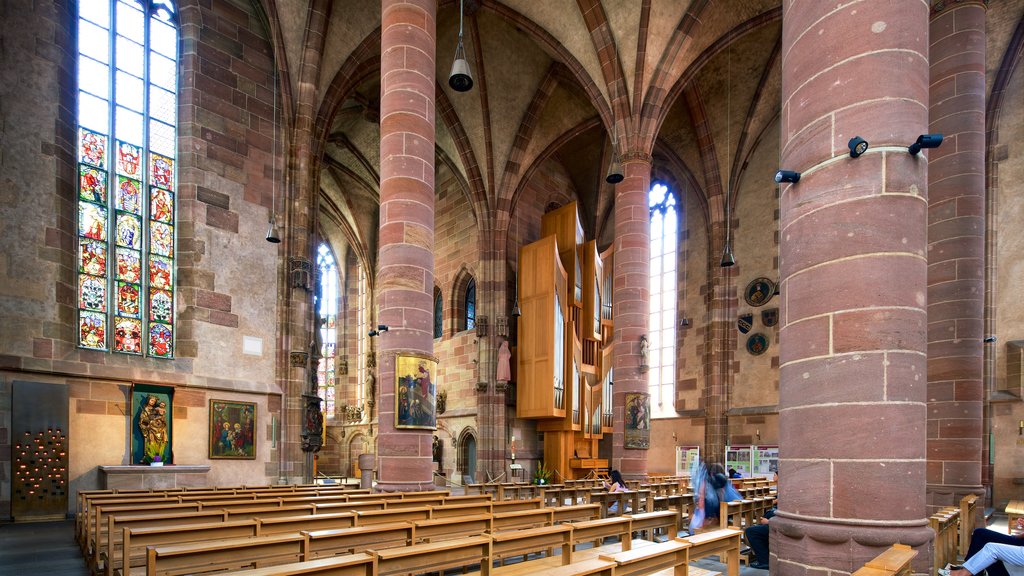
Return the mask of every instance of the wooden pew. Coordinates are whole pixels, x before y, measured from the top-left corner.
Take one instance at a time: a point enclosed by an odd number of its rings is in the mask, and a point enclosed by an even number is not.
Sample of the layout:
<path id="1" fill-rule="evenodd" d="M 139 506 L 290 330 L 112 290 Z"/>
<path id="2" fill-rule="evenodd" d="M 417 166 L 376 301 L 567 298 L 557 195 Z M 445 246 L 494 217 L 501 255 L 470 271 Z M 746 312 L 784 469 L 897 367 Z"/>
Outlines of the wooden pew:
<path id="1" fill-rule="evenodd" d="M 491 515 L 493 511 L 490 501 L 485 502 L 462 504 L 447 504 L 430 506 L 432 513 L 432 518 L 444 518 L 482 514 Z"/>
<path id="2" fill-rule="evenodd" d="M 556 567 L 546 567 L 543 573 L 546 576 L 613 576 L 616 565 L 615 561 L 603 560 L 599 558 L 595 558 L 579 562 L 574 562 L 567 565 Z M 496 571 L 496 576 L 502 572 Z"/>
<path id="3" fill-rule="evenodd" d="M 466 494 L 468 495 L 456 496 L 450 496 L 444 497 L 444 505 L 452 504 L 454 505 L 463 504 L 470 504 L 489 503 L 493 501 L 492 495 L 488 494 L 480 494 L 472 495 Z"/>
<path id="4" fill-rule="evenodd" d="M 527 555 L 532 552 L 548 551 L 550 556 L 550 551 L 557 547 L 562 548 L 561 563 L 566 565 L 572 561 L 573 543 L 573 528 L 569 525 L 555 525 L 536 528 L 509 531 L 492 534 L 491 555 L 491 560 L 499 560 L 503 565 L 505 558 L 522 555 L 525 561 Z"/>
<path id="5" fill-rule="evenodd" d="M 228 515 L 228 519 L 232 520 L 236 520 L 252 518 L 271 518 L 314 514 L 315 510 L 313 505 L 309 504 L 305 505 L 279 506 L 256 506 L 225 509 Z M 221 510 L 220 508 L 214 507 L 209 510 Z"/>
<path id="6" fill-rule="evenodd" d="M 600 546 L 604 538 L 615 536 L 620 537 L 621 551 L 631 550 L 631 520 L 623 515 L 622 517 L 605 518 L 589 521 L 579 522 L 572 524 L 573 529 L 572 540 L 573 545 L 588 541 L 593 541 L 595 546 Z"/>
<path id="7" fill-rule="evenodd" d="M 650 536 L 649 540 L 654 541 L 658 530 L 663 530 L 668 538 L 671 539 L 675 537 L 678 530 L 677 525 L 677 512 L 669 510 L 625 515 L 631 522 L 631 528 L 633 532 L 638 532 L 643 533 L 650 532 Z"/>
<path id="8" fill-rule="evenodd" d="M 853 572 L 852 576 L 908 576 L 912 575 L 911 562 L 918 552 L 908 546 L 900 544 L 895 544 L 872 560 L 866 563 L 865 566 Z"/>
<path id="9" fill-rule="evenodd" d="M 490 514 L 481 514 L 437 519 L 413 521 L 413 543 L 431 542 L 469 536 L 476 536 L 493 531 L 493 522 Z"/>
<path id="10" fill-rule="evenodd" d="M 490 576 L 491 538 L 486 536 L 477 536 L 456 540 L 379 550 L 374 552 L 377 563 L 378 576 L 397 576 L 442 571 L 448 568 L 463 567 L 479 564 L 481 576 Z"/>
<path id="11" fill-rule="evenodd" d="M 199 506 L 195 503 L 177 504 L 168 502 L 156 507 L 149 503 L 138 505 L 101 505 L 93 507 L 92 512 L 93 516 L 92 523 L 85 536 L 87 545 L 86 558 L 95 558 L 99 551 L 105 547 L 107 536 L 107 519 L 109 515 L 134 516 L 150 514 L 157 512 L 174 512 L 199 511 Z"/>
<path id="12" fill-rule="evenodd" d="M 492 515 L 494 531 L 499 531 L 512 530 L 545 526 L 551 526 L 554 522 L 554 513 L 552 508 L 544 508 L 543 509 L 521 510 L 517 511 L 496 513 Z"/>
<path id="13" fill-rule="evenodd" d="M 433 506 L 442 506 L 444 502 L 443 498 L 437 497 L 429 497 L 425 498 L 408 498 L 400 500 L 391 500 L 385 501 L 385 510 L 402 509 Z"/>
<path id="14" fill-rule="evenodd" d="M 691 561 L 705 557 L 715 555 L 727 565 L 727 576 L 739 576 L 739 558 L 741 530 L 730 528 L 724 528 L 685 537 L 679 539 L 690 543 L 689 556 Z"/>
<path id="15" fill-rule="evenodd" d="M 123 542 L 119 561 L 112 571 L 113 576 L 127 574 L 145 567 L 148 560 L 147 548 L 154 546 L 163 546 L 195 542 L 203 542 L 257 536 L 257 521 L 251 520 L 228 521 L 174 526 L 155 526 L 124 529 L 122 538 Z"/>
<path id="16" fill-rule="evenodd" d="M 959 550 L 958 541 L 960 520 L 958 508 L 947 507 L 929 517 L 929 526 L 935 531 L 933 562 L 933 569 L 943 568 L 947 563 L 956 563 Z"/>
<path id="17" fill-rule="evenodd" d="M 554 515 L 554 523 L 587 521 L 596 519 L 600 517 L 600 506 L 596 504 L 579 504 L 577 505 L 565 505 L 552 508 Z"/>
<path id="18" fill-rule="evenodd" d="M 495 514 L 507 512 L 526 510 L 534 510 L 542 508 L 542 501 L 540 498 L 521 500 L 492 501 L 492 510 Z"/>
<path id="19" fill-rule="evenodd" d="M 245 568 L 267 566 L 301 561 L 304 538 L 301 534 L 277 534 L 262 537 L 219 539 L 210 541 L 160 546 L 149 546 L 147 552 L 147 576 L 175 576 L 187 574 L 199 574 L 227 570 L 239 570 Z"/>
<path id="20" fill-rule="evenodd" d="M 966 557 L 973 531 L 977 525 L 978 520 L 977 513 L 978 511 L 977 504 L 979 500 L 979 495 L 970 494 L 961 498 L 960 505 L 959 551 L 960 557 Z"/>
<path id="21" fill-rule="evenodd" d="M 1008 527 L 1008 533 L 1013 534 L 1015 529 L 1015 525 L 1019 518 L 1024 517 L 1024 500 L 1010 500 L 1005 508 L 1005 513 L 1007 517 Z"/>
<path id="22" fill-rule="evenodd" d="M 385 510 L 385 500 L 364 500 L 361 501 L 333 502 L 324 504 L 313 504 L 317 514 L 318 513 L 355 512 L 361 510 Z"/>
<path id="23" fill-rule="evenodd" d="M 415 527 L 409 522 L 399 522 L 330 530 L 304 531 L 303 557 L 307 560 L 337 555 L 412 545 Z"/>
<path id="24" fill-rule="evenodd" d="M 690 559 L 689 555 L 690 543 L 675 538 L 666 542 L 611 554 L 603 554 L 599 556 L 599 560 L 613 561 L 617 564 L 614 570 L 614 576 L 640 576 L 654 573 L 667 569 L 672 569 L 674 576 L 686 576 Z"/>
<path id="25" fill-rule="evenodd" d="M 376 576 L 376 566 L 374 556 L 364 553 L 337 556 L 313 560 L 234 572 L 235 576 Z"/>
<path id="26" fill-rule="evenodd" d="M 112 575 L 113 568 L 121 566 L 121 554 L 124 543 L 124 533 L 128 528 L 161 527 L 223 522 L 227 519 L 225 513 L 218 511 L 191 511 L 183 513 L 171 513 L 121 516 L 117 515 L 108 515 L 106 546 L 98 550 L 98 556 L 94 556 L 92 564 L 94 570 L 101 570 L 108 576 Z M 144 563 L 144 553 L 142 559 Z"/>
<path id="27" fill-rule="evenodd" d="M 350 528 L 355 525 L 355 515 L 350 512 L 341 512 L 343 513 L 289 516 L 274 518 L 258 518 L 257 535 L 264 535 L 282 533 L 298 533 L 302 531 L 311 531 L 333 529 Z"/>
<path id="28" fill-rule="evenodd" d="M 416 507 L 393 510 L 358 510 L 354 512 L 356 519 L 356 526 L 362 526 L 383 523 L 406 522 L 418 520 L 426 520 L 431 519 L 431 509 L 428 507 Z"/>

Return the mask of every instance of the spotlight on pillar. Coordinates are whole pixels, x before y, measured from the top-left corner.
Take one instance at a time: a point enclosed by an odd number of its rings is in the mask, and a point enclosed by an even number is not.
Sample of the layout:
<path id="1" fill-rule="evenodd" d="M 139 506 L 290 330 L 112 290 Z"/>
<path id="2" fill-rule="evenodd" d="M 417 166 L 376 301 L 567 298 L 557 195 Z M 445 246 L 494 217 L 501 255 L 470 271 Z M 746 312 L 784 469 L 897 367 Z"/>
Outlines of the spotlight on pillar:
<path id="1" fill-rule="evenodd" d="M 463 9 L 462 1 L 460 0 L 460 24 L 457 48 L 455 52 L 454 60 L 448 81 L 450 87 L 457 92 L 466 92 L 472 89 L 473 85 L 473 80 L 463 44 L 463 29 L 462 25 Z"/>
<path id="2" fill-rule="evenodd" d="M 379 336 L 380 334 L 389 330 L 389 326 L 381 324 L 377 326 L 377 328 L 368 332 L 368 336 L 373 337 Z"/>
<path id="3" fill-rule="evenodd" d="M 914 143 L 908 147 L 908 152 L 912 155 L 916 155 L 923 149 L 937 148 L 943 143 L 943 134 L 921 134 Z"/>
<path id="4" fill-rule="evenodd" d="M 731 247 L 731 243 L 726 242 L 724 252 L 720 264 L 721 267 L 730 267 L 735 265 L 735 259 L 734 254 Z"/>
<path id="5" fill-rule="evenodd" d="M 988 336 L 983 339 L 983 343 L 993 343 L 997 340 L 996 336 L 992 335 Z"/>
<path id="6" fill-rule="evenodd" d="M 281 242 L 280 236 L 277 227 L 275 218 L 271 218 L 268 231 L 266 238 L 268 242 L 276 244 Z"/>
<path id="7" fill-rule="evenodd" d="M 608 169 L 605 180 L 610 184 L 616 184 L 621 182 L 624 180 L 624 176 L 622 166 L 617 157 L 613 155 L 613 157 Z"/>
<path id="8" fill-rule="evenodd" d="M 850 158 L 856 158 L 863 154 L 869 148 L 869 143 L 858 135 L 849 140 L 848 145 L 850 152 Z"/>
<path id="9" fill-rule="evenodd" d="M 801 174 L 798 172 L 780 169 L 776 173 L 774 179 L 776 183 L 796 183 L 800 180 Z"/>

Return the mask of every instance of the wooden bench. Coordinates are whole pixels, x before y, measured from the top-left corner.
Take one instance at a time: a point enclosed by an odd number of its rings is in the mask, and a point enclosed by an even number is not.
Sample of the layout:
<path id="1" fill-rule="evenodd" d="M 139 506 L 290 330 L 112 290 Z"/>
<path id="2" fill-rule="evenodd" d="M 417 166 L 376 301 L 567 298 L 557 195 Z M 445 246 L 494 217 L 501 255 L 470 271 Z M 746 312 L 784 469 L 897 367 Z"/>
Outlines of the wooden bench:
<path id="1" fill-rule="evenodd" d="M 307 560 L 330 556 L 411 545 L 414 537 L 414 525 L 408 522 L 399 522 L 330 530 L 304 531 L 303 557 Z"/>
<path id="2" fill-rule="evenodd" d="M 399 500 L 391 500 L 385 501 L 385 510 L 412 508 L 419 507 L 442 506 L 444 502 L 443 498 L 439 497 L 431 497 L 427 498 L 410 498 Z"/>
<path id="3" fill-rule="evenodd" d="M 363 526 L 382 523 L 407 522 L 418 520 L 426 520 L 431 519 L 431 509 L 428 507 L 416 507 L 393 510 L 358 510 L 354 512 L 356 519 L 356 526 Z"/>
<path id="4" fill-rule="evenodd" d="M 670 539 L 674 538 L 678 530 L 677 525 L 677 512 L 669 510 L 625 515 L 631 522 L 631 531 L 636 532 L 645 533 L 650 532 L 650 538 L 644 538 L 649 540 L 654 541 L 658 530 L 663 530 L 666 536 Z"/>
<path id="5" fill-rule="evenodd" d="M 727 576 L 739 576 L 739 563 L 740 539 L 743 531 L 733 528 L 724 528 L 685 537 L 679 539 L 690 543 L 689 556 L 692 561 L 709 556 L 716 555 L 727 567 Z"/>
<path id="6" fill-rule="evenodd" d="M 369 554 L 361 553 L 326 558 L 233 572 L 237 576 L 376 576 L 376 566 L 374 557 Z"/>
<path id="7" fill-rule="evenodd" d="M 377 564 L 377 576 L 392 576 L 418 574 L 442 571 L 449 568 L 459 568 L 479 564 L 481 576 L 490 576 L 491 538 L 486 536 L 477 536 L 456 540 L 423 544 L 374 551 Z"/>
<path id="8" fill-rule="evenodd" d="M 616 565 L 614 572 L 614 576 L 640 576 L 655 573 L 659 571 L 672 568 L 674 576 L 687 576 L 689 556 L 690 543 L 676 539 L 665 542 L 612 554 L 601 554 L 598 559 L 609 561 L 614 561 Z"/>
<path id="9" fill-rule="evenodd" d="M 533 498 L 535 499 L 521 500 L 492 501 L 492 510 L 494 514 L 509 512 L 527 510 L 534 510 L 543 508 L 541 498 Z"/>
<path id="10" fill-rule="evenodd" d="M 351 501 L 344 502 L 334 502 L 323 504 L 314 504 L 315 511 L 322 513 L 352 512 L 362 510 L 384 510 L 386 501 L 382 500 L 373 500 Z"/>
<path id="11" fill-rule="evenodd" d="M 488 494 L 474 494 L 476 495 L 467 494 L 460 496 L 448 496 L 444 498 L 445 505 L 452 504 L 467 504 L 488 503 L 493 501 L 492 495 Z"/>
<path id="12" fill-rule="evenodd" d="M 105 505 L 95 506 L 93 510 L 92 527 L 88 529 L 85 537 L 87 545 L 86 550 L 86 557 L 94 559 L 98 557 L 98 551 L 106 547 L 108 520 L 109 515 L 132 516 L 148 515 L 157 512 L 175 512 L 198 511 L 200 507 L 195 503 L 178 504 L 166 502 L 160 506 L 156 507 L 150 503 L 139 505 L 119 505 L 109 506 Z"/>
<path id="13" fill-rule="evenodd" d="M 257 520 L 247 520 L 212 522 L 197 524 L 186 524 L 175 526 L 156 526 L 128 528 L 123 531 L 121 552 L 119 560 L 112 560 L 112 572 L 113 576 L 135 572 L 141 572 L 148 562 L 147 548 L 154 546 L 161 546 L 236 538 L 255 537 L 257 533 Z"/>
<path id="14" fill-rule="evenodd" d="M 918 553 L 909 546 L 900 544 L 895 544 L 867 563 L 861 568 L 853 572 L 852 576 L 908 576 L 912 575 L 911 561 Z"/>
<path id="15" fill-rule="evenodd" d="M 561 560 L 562 565 L 572 562 L 573 542 L 573 528 L 569 525 L 556 525 L 536 528 L 509 531 L 492 534 L 492 545 L 491 560 L 499 560 L 503 566 L 505 558 L 522 555 L 525 561 L 527 555 L 532 552 L 547 551 L 549 556 L 554 548 L 560 547 L 562 551 Z"/>
<path id="16" fill-rule="evenodd" d="M 594 558 L 557 567 L 546 567 L 543 573 L 546 576 L 613 576 L 616 565 L 614 561 L 605 560 L 598 558 Z M 495 576 L 503 573 L 495 570 Z"/>
<path id="17" fill-rule="evenodd" d="M 579 504 L 577 505 L 565 505 L 552 508 L 554 515 L 554 523 L 589 521 L 600 518 L 600 506 L 596 504 Z"/>
<path id="18" fill-rule="evenodd" d="M 314 506 L 310 504 L 308 505 L 278 506 L 256 506 L 225 509 L 229 520 L 236 520 L 254 518 L 266 518 L 285 517 L 299 515 L 307 515 L 314 514 L 315 510 Z M 220 508 L 214 507 L 208 510 L 221 510 Z"/>
<path id="19" fill-rule="evenodd" d="M 147 576 L 174 576 L 186 574 L 197 574 L 227 570 L 235 570 L 301 561 L 304 538 L 301 534 L 278 534 L 252 538 L 233 538 L 173 545 L 149 547 L 147 554 Z"/>
<path id="20" fill-rule="evenodd" d="M 493 510 L 490 501 L 485 502 L 461 504 L 443 504 L 430 506 L 432 513 L 432 518 L 443 518 L 456 517 L 466 515 L 492 514 Z"/>
<path id="21" fill-rule="evenodd" d="M 108 516 L 108 522 L 106 546 L 98 550 L 99 554 L 98 558 L 94 557 L 93 566 L 96 571 L 102 570 L 107 576 L 111 576 L 113 567 L 120 568 L 125 529 L 134 528 L 175 526 L 222 522 L 226 520 L 226 516 L 223 512 L 215 511 L 202 512 L 191 511 L 183 513 L 155 514 L 122 516 L 116 515 Z M 144 553 L 141 559 L 144 563 Z"/>
<path id="22" fill-rule="evenodd" d="M 264 535 L 282 533 L 298 533 L 302 531 L 311 531 L 333 529 L 350 528 L 355 525 L 355 515 L 349 511 L 340 513 L 290 516 L 272 518 L 258 518 L 257 535 Z"/>
<path id="23" fill-rule="evenodd" d="M 579 522 L 572 524 L 573 530 L 572 540 L 574 546 L 582 542 L 593 541 L 595 546 L 600 546 L 605 537 L 619 537 L 622 551 L 631 550 L 631 521 L 627 516 L 620 517 L 606 518 L 589 521 Z"/>
<path id="24" fill-rule="evenodd" d="M 551 526 L 554 522 L 554 513 L 552 508 L 544 508 L 542 509 L 519 510 L 517 511 L 496 513 L 492 515 L 494 531 L 500 531 L 530 528 L 544 526 Z"/>
<path id="25" fill-rule="evenodd" d="M 493 530 L 493 523 L 491 515 L 487 514 L 474 515 L 426 520 L 420 520 L 412 522 L 414 528 L 413 537 L 414 543 L 432 542 L 467 536 L 475 536 L 484 534 Z"/>
<path id="26" fill-rule="evenodd" d="M 978 495 L 970 494 L 963 497 L 960 501 L 959 554 L 962 557 L 966 557 L 973 531 L 977 525 L 978 520 L 977 511 Z"/>
<path id="27" fill-rule="evenodd" d="M 959 548 L 957 541 L 959 534 L 959 526 L 960 522 L 959 509 L 950 507 L 943 509 L 929 517 L 929 525 L 935 533 L 934 543 L 933 566 L 936 570 L 943 567 L 948 563 L 957 563 Z"/>
<path id="28" fill-rule="evenodd" d="M 1005 508 L 1005 512 L 1007 517 L 1008 533 L 1013 534 L 1015 529 L 1016 522 L 1021 518 L 1024 517 L 1024 501 L 1020 500 L 1010 500 Z"/>

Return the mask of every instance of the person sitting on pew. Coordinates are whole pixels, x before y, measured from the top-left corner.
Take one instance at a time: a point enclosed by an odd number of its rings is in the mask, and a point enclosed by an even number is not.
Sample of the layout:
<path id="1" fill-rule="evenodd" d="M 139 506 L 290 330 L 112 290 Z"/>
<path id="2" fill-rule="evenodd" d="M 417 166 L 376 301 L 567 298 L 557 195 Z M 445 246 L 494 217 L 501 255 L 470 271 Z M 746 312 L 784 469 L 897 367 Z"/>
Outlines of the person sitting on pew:
<path id="1" fill-rule="evenodd" d="M 1024 517 L 1017 520 L 1012 534 L 1006 534 L 985 528 L 977 528 L 972 533 L 969 548 L 965 557 L 965 563 L 978 555 L 987 544 L 994 543 L 1024 548 Z M 989 576 L 1008 576 L 1008 572 L 1002 561 L 997 560 L 986 569 Z"/>
<path id="2" fill-rule="evenodd" d="M 612 469 L 609 473 L 609 475 L 611 482 L 603 482 L 603 486 L 611 493 L 619 492 L 623 492 L 628 490 L 622 477 L 620 472 L 616 469 Z M 618 513 L 618 502 L 614 502 L 608 507 L 609 513 Z"/>
<path id="3" fill-rule="evenodd" d="M 765 512 L 764 516 L 759 519 L 759 523 L 748 527 L 744 531 L 745 537 L 755 557 L 754 561 L 750 562 L 749 567 L 757 569 L 762 569 L 767 570 L 769 567 L 769 540 L 770 532 L 769 521 L 775 514 L 776 508 L 773 507 Z"/>
<path id="4" fill-rule="evenodd" d="M 963 567 L 948 571 L 939 569 L 940 576 L 975 576 L 984 570 L 988 570 L 990 575 L 994 569 L 1007 573 L 1007 567 L 1012 568 L 1014 574 L 1024 573 L 1024 547 L 1015 545 L 990 542 L 982 547 L 978 553 L 964 562 Z"/>

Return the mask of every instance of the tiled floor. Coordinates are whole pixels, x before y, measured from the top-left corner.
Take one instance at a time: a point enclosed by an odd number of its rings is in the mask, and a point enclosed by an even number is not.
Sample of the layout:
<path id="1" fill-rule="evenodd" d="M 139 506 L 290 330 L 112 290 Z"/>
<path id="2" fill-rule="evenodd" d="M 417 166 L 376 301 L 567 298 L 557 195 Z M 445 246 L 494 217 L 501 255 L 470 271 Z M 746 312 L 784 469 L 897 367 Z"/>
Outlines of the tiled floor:
<path id="1" fill-rule="evenodd" d="M 74 520 L 53 522 L 15 523 L 0 524 L 0 576 L 87 576 L 89 572 L 86 566 L 81 553 L 74 541 Z"/>

